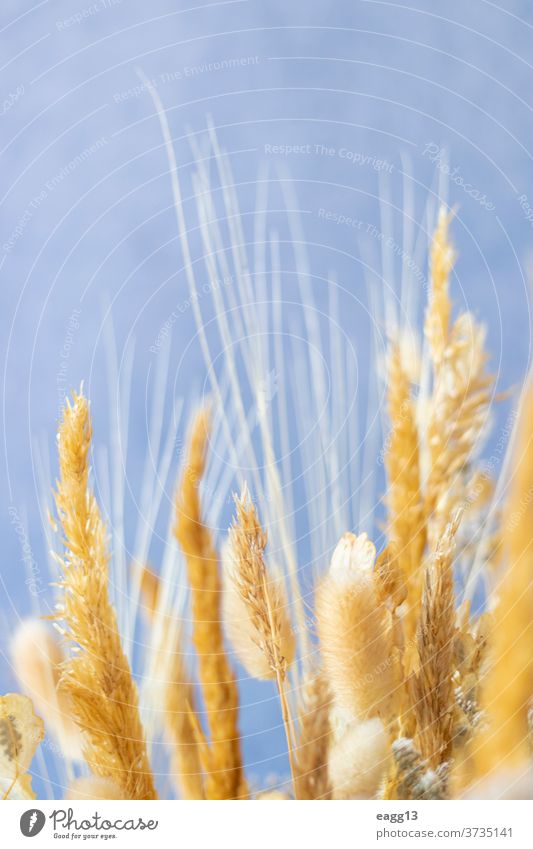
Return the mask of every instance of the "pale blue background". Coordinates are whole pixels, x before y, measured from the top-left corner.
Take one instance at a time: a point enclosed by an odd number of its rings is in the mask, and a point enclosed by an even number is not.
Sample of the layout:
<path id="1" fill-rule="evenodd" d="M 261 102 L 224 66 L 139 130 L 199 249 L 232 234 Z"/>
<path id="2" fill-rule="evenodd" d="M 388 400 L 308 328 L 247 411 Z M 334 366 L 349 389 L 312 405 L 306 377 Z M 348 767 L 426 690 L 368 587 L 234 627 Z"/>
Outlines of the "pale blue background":
<path id="1" fill-rule="evenodd" d="M 264 144 L 319 144 L 347 148 L 391 163 L 390 190 L 401 207 L 402 175 L 408 163 L 421 216 L 427 191 L 436 187 L 435 168 L 423 153 L 428 143 L 448 148 L 451 165 L 496 205 L 490 212 L 452 184 L 448 198 L 459 207 L 454 233 L 461 257 L 456 294 L 489 324 L 489 341 L 502 390 L 518 382 L 526 370 L 531 342 L 526 277 L 533 231 L 517 198 L 525 193 L 533 204 L 532 158 L 533 14 L 529 1 L 452 0 L 444 5 L 425 0 L 409 2 L 262 0 L 209 4 L 163 1 L 105 3 L 5 1 L 1 8 L 0 139 L 0 271 L 3 426 L 1 527 L 4 627 L 29 610 L 24 590 L 20 545 L 7 512 L 12 505 L 24 519 L 36 561 L 45 568 L 45 547 L 40 529 L 32 441 L 46 438 L 51 451 L 58 409 L 57 378 L 70 315 L 81 311 L 67 362 L 66 381 L 76 387 L 84 377 L 93 402 L 97 429 L 105 432 L 105 355 L 101 335 L 103 312 L 111 301 L 120 352 L 131 330 L 136 338 L 135 382 L 132 403 L 132 486 L 137 478 L 145 444 L 145 387 L 154 356 L 148 351 L 164 319 L 187 294 L 176 240 L 167 165 L 154 108 L 146 92 L 124 98 L 123 93 L 138 85 L 137 67 L 153 78 L 180 71 L 184 78 L 157 86 L 170 120 L 187 196 L 191 156 L 185 133 L 202 133 L 209 113 L 231 158 L 243 209 L 254 209 L 254 178 L 262 162 L 281 158 L 264 156 Z M 295 181 L 314 273 L 324 276 L 333 268 L 346 289 L 364 293 L 353 230 L 319 220 L 321 206 L 369 222 L 378 220 L 379 175 L 372 167 L 352 165 L 338 157 L 288 156 L 285 161 Z M 244 724 L 247 761 L 260 776 L 285 769 L 281 734 L 262 733 L 277 717 L 271 701 L 250 712 Z M 196 344 L 172 379 L 177 395 L 201 386 L 205 375 Z M 175 324 L 171 350 L 175 362 L 195 334 L 190 310 Z M 186 75 L 184 68 L 225 59 L 253 56 L 259 59 L 246 67 Z M 100 147 L 51 190 L 45 187 L 69 162 L 100 140 Z M 43 190 L 45 195 L 11 250 L 3 249 L 20 219 Z M 346 332 L 354 339 L 369 332 L 365 314 L 344 314 Z M 0 662 L 0 691 L 13 685 L 8 664 Z M 263 700 L 261 685 L 247 684 L 245 701 Z M 79 23 L 64 24 L 74 12 L 99 8 Z"/>

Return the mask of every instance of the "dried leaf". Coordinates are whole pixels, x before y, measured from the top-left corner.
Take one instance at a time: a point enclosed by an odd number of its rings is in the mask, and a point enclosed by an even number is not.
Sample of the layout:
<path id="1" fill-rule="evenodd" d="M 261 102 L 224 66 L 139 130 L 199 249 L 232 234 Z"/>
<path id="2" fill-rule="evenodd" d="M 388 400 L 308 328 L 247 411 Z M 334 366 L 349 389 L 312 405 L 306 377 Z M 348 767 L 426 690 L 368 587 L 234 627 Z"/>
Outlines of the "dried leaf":
<path id="1" fill-rule="evenodd" d="M 44 737 L 44 725 L 42 720 L 35 715 L 32 702 L 28 697 L 18 694 L 8 694 L 0 698 L 0 791 L 4 799 L 8 798 L 31 799 L 35 797 L 31 788 L 31 778 L 25 774 L 29 768 L 37 746 Z"/>

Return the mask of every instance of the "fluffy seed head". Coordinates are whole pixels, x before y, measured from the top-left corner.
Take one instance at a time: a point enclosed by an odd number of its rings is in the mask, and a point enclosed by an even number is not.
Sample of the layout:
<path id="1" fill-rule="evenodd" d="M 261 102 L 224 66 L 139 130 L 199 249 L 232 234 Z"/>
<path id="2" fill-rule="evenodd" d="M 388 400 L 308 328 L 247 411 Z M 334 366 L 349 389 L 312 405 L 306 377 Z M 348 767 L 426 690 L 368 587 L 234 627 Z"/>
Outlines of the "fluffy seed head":
<path id="1" fill-rule="evenodd" d="M 389 719 L 398 692 L 399 680 L 398 658 L 393 645 L 391 613 L 384 602 L 380 601 L 373 569 L 375 558 L 375 548 L 365 535 L 345 534 L 334 552 L 331 569 L 319 586 L 316 599 L 317 623 L 326 673 L 334 696 L 338 704 L 352 711 L 359 719 L 366 719 L 376 715 Z"/>
<path id="2" fill-rule="evenodd" d="M 364 722 L 352 721 L 344 733 L 335 742 L 330 750 L 328 771 L 334 799 L 369 799 L 376 798 L 390 762 L 390 752 L 387 735 L 382 722 L 376 718 Z"/>

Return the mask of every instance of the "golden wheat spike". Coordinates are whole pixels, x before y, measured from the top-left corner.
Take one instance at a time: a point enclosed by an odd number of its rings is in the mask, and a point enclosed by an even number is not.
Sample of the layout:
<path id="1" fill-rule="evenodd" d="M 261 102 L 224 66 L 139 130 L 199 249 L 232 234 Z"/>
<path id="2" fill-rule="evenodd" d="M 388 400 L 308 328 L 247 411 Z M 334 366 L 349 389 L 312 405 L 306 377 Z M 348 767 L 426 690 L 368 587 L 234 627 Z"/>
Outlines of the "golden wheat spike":
<path id="1" fill-rule="evenodd" d="M 388 384 L 388 400 L 391 429 L 385 460 L 388 482 L 387 500 L 389 539 L 393 544 L 397 563 L 404 576 L 407 592 L 407 601 L 405 619 L 406 640 L 410 640 L 415 635 L 423 583 L 422 577 L 422 557 L 425 545 L 424 507 L 421 495 L 419 463 L 419 440 L 409 380 L 402 366 L 400 349 L 396 344 L 391 351 Z"/>
<path id="2" fill-rule="evenodd" d="M 88 402 L 82 394 L 74 394 L 72 403 L 66 402 L 58 436 L 60 478 L 57 484 L 56 504 L 65 539 L 65 553 L 61 559 L 63 595 L 62 610 L 58 617 L 64 620 L 67 635 L 78 651 L 65 661 L 61 683 L 71 703 L 73 715 L 84 736 L 84 755 L 91 769 L 96 775 L 110 779 L 118 785 L 125 799 L 155 799 L 156 793 L 147 754 L 144 732 L 139 716 L 137 691 L 121 643 L 115 612 L 109 600 L 108 585 L 108 557 L 105 527 L 94 496 L 89 487 L 89 453 L 92 433 Z"/>
<path id="3" fill-rule="evenodd" d="M 186 465 L 178 490 L 176 505 L 175 534 L 185 556 L 192 599 L 193 641 L 198 657 L 199 675 L 210 734 L 209 768 L 205 784 L 205 794 L 208 799 L 231 799 L 243 794 L 243 779 L 238 726 L 238 693 L 236 683 L 225 651 L 221 622 L 221 584 L 217 554 L 211 535 L 202 518 L 199 485 L 204 473 L 209 429 L 209 412 L 202 409 L 193 422 Z"/>
<path id="4" fill-rule="evenodd" d="M 236 517 L 230 530 L 225 575 L 225 624 L 236 654 L 252 677 L 285 679 L 287 670 L 293 662 L 295 650 L 295 639 L 288 612 L 288 602 L 283 581 L 280 577 L 269 573 L 265 561 L 267 538 L 245 486 L 240 497 L 235 497 Z"/>
<path id="5" fill-rule="evenodd" d="M 448 760 L 451 754 L 454 713 L 454 690 L 452 676 L 454 668 L 454 641 L 456 621 L 455 598 L 453 582 L 453 564 L 454 542 L 460 518 L 459 513 L 447 527 L 438 544 L 431 562 L 427 568 L 417 640 L 418 660 L 419 668 L 413 680 L 413 711 L 416 718 L 421 754 L 434 769 Z"/>
<path id="6" fill-rule="evenodd" d="M 425 333 L 430 351 L 432 367 L 432 392 L 427 412 L 427 477 L 425 493 L 425 506 L 427 533 L 430 550 L 434 548 L 459 504 L 468 499 L 469 479 L 467 464 L 480 437 L 486 421 L 494 379 L 486 370 L 485 331 L 468 312 L 463 313 L 451 324 L 451 303 L 449 295 L 449 277 L 456 257 L 448 235 L 450 216 L 441 208 L 431 247 L 431 286 L 425 324 Z"/>
<path id="7" fill-rule="evenodd" d="M 261 525 L 245 485 L 241 496 L 235 499 L 237 516 L 230 530 L 229 557 L 231 563 L 229 581 L 233 585 L 226 597 L 240 603 L 227 611 L 230 616 L 237 615 L 245 625 L 241 632 L 238 621 L 229 622 L 233 637 L 233 645 L 238 655 L 248 667 L 250 674 L 257 677 L 274 678 L 278 689 L 287 743 L 295 796 L 297 792 L 295 781 L 293 724 L 285 689 L 287 671 L 294 658 L 295 640 L 287 610 L 288 606 L 283 582 L 267 573 L 264 553 L 267 542 L 267 536 Z"/>

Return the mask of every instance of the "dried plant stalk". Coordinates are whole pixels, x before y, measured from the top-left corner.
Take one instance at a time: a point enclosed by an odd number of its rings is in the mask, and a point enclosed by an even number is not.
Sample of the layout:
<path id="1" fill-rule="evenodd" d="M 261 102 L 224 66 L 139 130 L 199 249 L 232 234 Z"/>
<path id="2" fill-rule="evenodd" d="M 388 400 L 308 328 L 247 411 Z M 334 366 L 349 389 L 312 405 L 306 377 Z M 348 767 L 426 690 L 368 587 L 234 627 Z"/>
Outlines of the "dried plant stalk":
<path id="1" fill-rule="evenodd" d="M 533 392 L 530 385 L 520 417 L 517 446 L 509 504 L 504 527 L 509 564 L 499 586 L 499 598 L 494 611 L 489 647 L 490 667 L 481 689 L 486 726 L 476 743 L 474 757 L 477 776 L 489 775 L 494 769 L 511 772 L 519 768 L 524 769 L 531 756 L 530 702 L 533 692 L 533 588 L 532 567 L 533 488 Z"/>
<path id="2" fill-rule="evenodd" d="M 47 731 L 55 735 L 64 755 L 72 759 L 82 759 L 82 739 L 80 731 L 72 717 L 72 707 L 64 690 L 59 686 L 62 668 L 65 658 L 63 650 L 50 626 L 42 621 L 29 619 L 22 622 L 17 629 L 11 642 L 10 649 L 14 667 L 21 686 L 31 698 L 36 709 L 44 718 Z"/>
<path id="3" fill-rule="evenodd" d="M 198 741 L 196 731 L 199 726 L 196 710 L 194 687 L 189 679 L 181 644 L 181 627 L 173 627 L 169 614 L 160 609 L 160 585 L 158 576 L 146 566 L 141 581 L 141 590 L 146 606 L 146 613 L 153 626 L 160 619 L 160 643 L 156 651 L 156 662 L 158 679 L 163 681 L 164 717 L 164 724 L 167 736 L 172 747 L 172 778 L 180 798 L 190 800 L 204 799 L 203 774 Z"/>
<path id="4" fill-rule="evenodd" d="M 385 461 L 389 485 L 387 496 L 389 539 L 394 544 L 398 565 L 404 575 L 407 588 L 407 607 L 405 617 L 405 634 L 408 641 L 414 636 L 419 612 L 422 584 L 422 557 L 425 545 L 424 507 L 421 495 L 419 465 L 419 440 L 409 380 L 402 366 L 399 346 L 394 346 L 391 352 L 388 385 L 388 398 L 391 432 Z"/>
<path id="5" fill-rule="evenodd" d="M 436 768 L 448 760 L 452 750 L 454 710 L 455 703 L 452 677 L 454 666 L 454 642 L 456 617 L 453 581 L 453 563 L 454 541 L 460 517 L 459 513 L 447 527 L 427 568 L 420 620 L 417 638 L 419 669 L 412 679 L 413 693 L 413 709 L 417 722 L 419 743 L 422 755 L 432 768 Z"/>
<path id="6" fill-rule="evenodd" d="M 17 693 L 8 693 L 0 697 L 0 800 L 30 800 L 36 798 L 32 788 L 31 776 L 28 772 L 37 747 L 43 739 L 45 734 L 44 724 L 41 718 L 35 715 L 32 702 L 28 697 Z"/>
<path id="7" fill-rule="evenodd" d="M 121 787 L 124 797 L 128 799 L 155 799 L 156 793 L 148 759 L 143 730 L 139 715 L 137 690 L 122 648 L 115 612 L 109 600 L 108 587 L 108 557 L 105 528 L 94 496 L 89 487 L 89 454 L 92 432 L 88 403 L 83 395 L 74 394 L 72 403 L 66 402 L 58 435 L 60 474 L 56 496 L 57 510 L 64 534 L 66 551 L 63 558 L 58 558 L 63 574 L 63 611 L 58 615 L 65 623 L 67 636 L 78 648 L 78 652 L 65 662 L 62 683 L 72 705 L 73 714 L 84 735 L 86 760 L 96 775 L 109 778 Z"/>
<path id="8" fill-rule="evenodd" d="M 177 495 L 175 535 L 185 555 L 192 598 L 193 640 L 198 656 L 199 674 L 210 733 L 209 768 L 205 785 L 205 794 L 208 799 L 231 799 L 243 794 L 243 782 L 239 732 L 237 727 L 238 711 L 238 693 L 236 683 L 225 652 L 221 621 L 221 585 L 217 555 L 209 530 L 202 521 L 199 486 L 205 467 L 206 451 L 209 428 L 209 414 L 204 409 L 197 416 L 193 424 L 187 463 Z"/>
<path id="9" fill-rule="evenodd" d="M 325 676 L 320 672 L 312 672 L 303 683 L 299 700 L 297 745 L 294 760 L 296 791 L 299 799 L 307 800 L 316 799 L 325 800 L 331 798 L 331 793 L 328 775 L 328 756 L 330 745 L 330 727 L 329 712 L 331 696 Z"/>
<path id="10" fill-rule="evenodd" d="M 234 645 L 238 653 L 249 662 L 251 674 L 267 671 L 268 675 L 261 674 L 257 677 L 274 677 L 278 688 L 296 798 L 297 790 L 295 779 L 293 725 L 285 690 L 285 684 L 288 666 L 292 663 L 295 645 L 293 631 L 287 612 L 287 602 L 282 583 L 277 580 L 272 581 L 268 575 L 264 557 L 267 539 L 245 485 L 241 497 L 235 499 L 237 514 L 230 531 L 230 546 L 234 566 L 231 577 L 236 595 L 241 599 L 246 624 L 241 636 L 234 631 Z M 252 652 L 255 644 L 258 651 Z"/>
<path id="11" fill-rule="evenodd" d="M 380 601 L 373 570 L 376 554 L 374 546 L 363 533 L 359 537 L 349 533 L 344 535 L 334 552 L 329 572 L 318 587 L 316 605 L 317 623 L 325 669 L 334 696 L 338 704 L 352 711 L 361 720 L 379 715 L 386 723 L 397 715 L 396 704 L 399 695 L 400 675 L 397 651 L 393 645 L 392 614 L 384 602 Z"/>
<path id="12" fill-rule="evenodd" d="M 193 686 L 188 679 L 184 661 L 177 644 L 171 663 L 171 678 L 165 689 L 165 721 L 169 736 L 173 744 L 172 768 L 181 798 L 191 800 L 204 799 L 203 773 L 195 727 L 190 714 L 197 715 L 194 708 L 195 702 Z"/>

